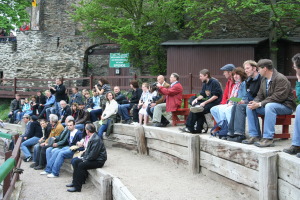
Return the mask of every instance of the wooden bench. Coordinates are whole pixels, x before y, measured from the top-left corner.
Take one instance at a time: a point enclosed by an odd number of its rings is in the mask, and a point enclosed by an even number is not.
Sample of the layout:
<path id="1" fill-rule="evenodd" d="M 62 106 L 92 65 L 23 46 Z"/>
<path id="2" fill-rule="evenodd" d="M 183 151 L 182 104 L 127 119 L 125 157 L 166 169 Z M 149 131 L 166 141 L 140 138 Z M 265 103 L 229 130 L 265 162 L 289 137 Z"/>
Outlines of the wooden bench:
<path id="1" fill-rule="evenodd" d="M 183 103 L 182 108 L 178 108 L 177 110 L 172 112 L 172 125 L 175 126 L 178 124 L 181 124 L 186 122 L 188 116 L 190 111 L 188 102 L 189 100 L 192 96 L 196 96 L 196 94 L 184 94 L 183 93 L 182 98 Z M 180 116 L 180 115 L 184 116 L 184 120 L 180 120 L 178 116 Z"/>

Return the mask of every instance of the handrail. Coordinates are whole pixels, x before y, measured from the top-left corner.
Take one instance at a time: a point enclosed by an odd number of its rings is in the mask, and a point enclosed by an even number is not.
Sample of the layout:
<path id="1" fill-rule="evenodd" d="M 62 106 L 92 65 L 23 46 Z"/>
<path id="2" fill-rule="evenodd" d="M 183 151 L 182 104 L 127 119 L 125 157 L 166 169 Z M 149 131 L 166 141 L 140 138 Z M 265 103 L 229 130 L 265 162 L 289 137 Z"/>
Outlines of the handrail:
<path id="1" fill-rule="evenodd" d="M 15 166 L 16 162 L 15 163 L 15 159 L 11 158 L 7 159 L 0 167 L 0 182 L 2 182 L 11 171 Z"/>
<path id="2" fill-rule="evenodd" d="M 12 135 L 6 133 L 0 132 L 0 137 L 8 139 L 12 139 Z M 0 180 L 0 182 L 1 182 L 1 181 Z"/>

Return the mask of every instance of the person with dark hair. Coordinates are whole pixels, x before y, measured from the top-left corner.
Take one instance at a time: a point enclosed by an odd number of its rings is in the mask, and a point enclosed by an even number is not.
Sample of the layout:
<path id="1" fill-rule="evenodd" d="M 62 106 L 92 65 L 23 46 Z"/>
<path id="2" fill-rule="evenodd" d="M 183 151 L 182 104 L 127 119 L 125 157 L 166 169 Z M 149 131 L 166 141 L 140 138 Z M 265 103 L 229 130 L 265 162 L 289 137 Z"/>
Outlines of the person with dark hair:
<path id="1" fill-rule="evenodd" d="M 118 104 L 124 104 L 128 102 L 125 96 L 125 95 L 122 94 L 119 86 L 115 86 L 114 89 L 115 100 L 116 100 Z"/>
<path id="2" fill-rule="evenodd" d="M 84 110 L 84 104 L 82 103 L 80 103 L 78 107 L 78 113 L 76 118 L 75 119 L 75 128 L 81 131 L 85 130 L 84 129 L 84 125 L 89 121 L 90 121 L 90 113 L 88 111 Z"/>
<path id="3" fill-rule="evenodd" d="M 82 132 L 76 129 L 75 126 L 75 122 L 71 120 L 67 122 L 67 128 L 68 130 L 66 136 L 67 134 L 67 139 L 63 145 L 62 143 L 62 148 L 47 149 L 46 153 L 47 159 L 47 165 L 45 171 L 40 173 L 42 175 L 47 175 L 48 178 L 55 178 L 59 176 L 60 170 L 61 167 L 64 161 L 64 159 L 72 158 L 75 152 L 70 149 L 71 146 L 76 145 L 76 143 L 80 141 L 82 137 Z M 54 142 L 53 147 L 57 147 L 56 146 Z"/>
<path id="4" fill-rule="evenodd" d="M 190 112 L 186 121 L 186 127 L 182 128 L 180 128 L 181 131 L 191 133 L 201 133 L 203 128 L 203 125 L 206 119 L 205 118 L 205 114 L 209 113 L 211 108 L 216 105 L 220 104 L 222 97 L 222 91 L 221 86 L 218 80 L 215 79 L 210 76 L 210 72 L 206 69 L 202 69 L 199 74 L 199 78 L 203 85 L 202 84 L 202 89 L 199 96 L 194 98 L 190 99 L 192 107 L 190 108 L 191 112 Z M 195 127 L 196 123 L 198 125 Z"/>
<path id="5" fill-rule="evenodd" d="M 261 83 L 259 91 L 257 95 L 254 100 L 249 102 L 246 110 L 248 119 L 248 125 L 250 138 L 241 142 L 247 144 L 254 144 L 259 147 L 266 147 L 273 146 L 273 138 L 275 133 L 275 129 L 276 119 L 277 115 L 287 115 L 292 114 L 296 107 L 295 98 L 292 91 L 291 84 L 287 78 L 282 74 L 277 71 L 273 66 L 273 62 L 268 59 L 262 59 L 258 61 L 259 73 L 263 77 Z M 263 138 L 264 139 L 260 140 L 261 135 L 258 120 L 258 114 L 265 116 L 263 127 L 264 127 Z"/>
<path id="6" fill-rule="evenodd" d="M 41 92 L 43 91 L 39 91 L 37 92 L 36 101 L 36 106 L 33 107 L 33 113 L 35 113 L 37 114 L 32 114 L 34 115 L 38 114 L 36 112 L 37 109 L 39 114 L 41 113 L 43 109 L 45 104 L 46 104 L 46 99 L 47 99 L 45 95 Z"/>
<path id="7" fill-rule="evenodd" d="M 107 131 L 106 132 L 106 134 L 108 135 L 111 133 L 109 132 L 108 131 L 108 127 L 114 124 L 114 123 L 116 119 L 116 115 L 118 112 L 118 104 L 115 100 L 115 97 L 113 93 L 112 92 L 108 92 L 106 95 L 106 106 L 101 116 L 101 125 L 98 131 L 98 135 L 102 138 L 103 138 L 103 132 Z M 111 130 L 110 128 L 109 130 Z"/>
<path id="8" fill-rule="evenodd" d="M 30 125 L 29 125 L 27 133 L 22 136 L 24 140 L 21 145 L 21 150 L 23 153 L 25 158 L 24 159 L 25 162 L 28 162 L 32 160 L 32 156 L 28 148 L 37 144 L 39 140 L 42 136 L 42 129 L 39 122 L 38 123 L 37 118 L 36 116 L 32 116 Z M 23 116 L 30 119 L 30 116 L 26 114 Z"/>
<path id="9" fill-rule="evenodd" d="M 296 154 L 297 157 L 300 158 L 300 105 L 298 105 L 296 109 L 295 119 L 294 126 L 293 136 L 292 140 L 292 144 L 289 148 L 285 149 L 283 149 L 283 152 L 290 154 Z M 296 95 L 299 102 L 300 100 L 300 53 L 295 54 L 292 59 L 293 65 L 293 67 L 296 72 L 297 81 L 296 82 L 296 86 L 295 91 L 296 89 Z"/>
<path id="10" fill-rule="evenodd" d="M 128 104 L 125 104 L 119 105 L 118 110 L 118 112 L 122 119 L 124 124 L 131 124 L 132 122 L 128 113 L 130 109 L 131 110 L 133 107 L 133 120 L 134 122 L 138 122 L 138 110 L 137 105 L 141 96 L 142 92 L 143 92 L 142 89 L 139 88 L 138 82 L 134 80 L 130 82 L 130 86 L 132 90 L 132 96 Z"/>
<path id="11" fill-rule="evenodd" d="M 89 110 L 89 111 L 93 109 L 94 106 L 93 99 L 90 95 L 90 93 L 91 92 L 87 91 L 83 93 L 84 97 L 85 110 Z"/>
<path id="12" fill-rule="evenodd" d="M 233 106 L 231 115 L 231 119 L 228 126 L 228 135 L 227 140 L 240 143 L 244 140 L 246 139 L 245 134 L 245 130 L 246 112 L 247 104 L 254 99 L 257 95 L 261 82 L 261 77 L 258 71 L 257 63 L 255 61 L 251 60 L 246 60 L 243 65 L 248 78 L 246 81 L 246 99 L 243 100 L 239 102 Z"/>
<path id="13" fill-rule="evenodd" d="M 73 158 L 71 162 L 74 170 L 73 173 L 73 179 L 71 184 L 65 185 L 68 187 L 72 187 L 66 191 L 70 192 L 81 192 L 82 186 L 82 185 L 86 180 L 88 176 L 88 171 L 86 170 L 92 169 L 99 168 L 103 167 L 104 164 L 107 159 L 107 155 L 105 146 L 103 142 L 99 136 L 97 135 L 95 126 L 92 124 L 86 124 L 85 129 L 87 134 L 90 138 L 86 149 L 82 156 L 83 157 L 79 157 Z"/>
<path id="14" fill-rule="evenodd" d="M 17 94 L 15 95 L 15 99 L 11 101 L 10 107 L 10 111 L 8 115 L 9 118 L 11 118 L 10 121 L 10 123 L 12 123 L 16 121 L 16 118 L 17 114 L 21 109 L 22 108 L 20 96 L 21 95 Z"/>
<path id="15" fill-rule="evenodd" d="M 231 94 L 230 95 L 228 100 L 229 100 L 227 104 L 217 105 L 218 109 L 214 109 L 218 111 L 219 112 L 211 112 L 212 116 L 213 116 L 216 123 L 223 121 L 223 123 L 229 123 L 231 118 L 231 112 L 233 105 L 237 102 L 235 102 L 229 99 L 234 98 L 240 98 L 241 100 L 245 100 L 246 98 L 246 84 L 245 79 L 246 81 L 247 76 L 243 68 L 239 67 L 234 69 L 232 73 L 234 81 L 234 83 Z M 210 109 L 212 110 L 214 107 Z"/>
<path id="16" fill-rule="evenodd" d="M 105 79 L 104 78 L 100 78 L 98 82 L 101 87 L 100 89 L 97 84 L 96 86 L 95 84 L 95 89 L 96 89 L 99 95 L 101 95 L 105 96 L 107 92 L 109 92 L 111 90 L 109 82 Z"/>
<path id="17" fill-rule="evenodd" d="M 83 104 L 83 98 L 81 92 L 80 94 L 77 87 L 73 87 L 72 90 L 72 95 L 71 95 L 69 104 L 71 105 L 74 104 L 72 103 Z"/>
<path id="18" fill-rule="evenodd" d="M 63 86 L 62 78 L 56 78 L 56 84 L 55 86 L 51 86 L 49 87 L 50 91 L 54 96 L 55 94 L 55 107 L 53 108 L 51 108 L 51 113 L 56 114 L 60 117 L 60 113 L 61 109 L 60 102 L 62 100 L 66 101 L 66 95 L 65 97 L 66 89 L 64 85 Z"/>
<path id="19" fill-rule="evenodd" d="M 39 114 L 38 118 L 40 119 L 44 118 L 44 114 L 46 113 L 46 119 L 49 120 L 49 115 L 51 114 L 51 110 L 50 110 L 55 103 L 55 96 L 51 94 L 52 93 L 48 90 L 45 91 L 45 92 L 47 99 L 43 109 Z"/>

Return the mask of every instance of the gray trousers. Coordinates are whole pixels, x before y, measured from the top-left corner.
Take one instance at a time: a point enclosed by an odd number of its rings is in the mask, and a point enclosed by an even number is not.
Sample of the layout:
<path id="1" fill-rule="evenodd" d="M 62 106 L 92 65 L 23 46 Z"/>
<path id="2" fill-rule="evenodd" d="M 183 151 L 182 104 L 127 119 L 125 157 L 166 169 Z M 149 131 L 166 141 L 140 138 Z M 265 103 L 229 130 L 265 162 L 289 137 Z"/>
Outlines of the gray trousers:
<path id="1" fill-rule="evenodd" d="M 235 104 L 232 108 L 231 119 L 229 123 L 228 132 L 229 130 L 228 135 L 232 136 L 235 135 L 245 135 L 245 130 L 246 116 L 246 112 L 247 104 Z"/>
<path id="2" fill-rule="evenodd" d="M 162 113 L 166 111 L 166 103 L 163 103 L 159 104 L 154 107 L 153 118 L 153 122 L 156 123 L 161 122 Z"/>

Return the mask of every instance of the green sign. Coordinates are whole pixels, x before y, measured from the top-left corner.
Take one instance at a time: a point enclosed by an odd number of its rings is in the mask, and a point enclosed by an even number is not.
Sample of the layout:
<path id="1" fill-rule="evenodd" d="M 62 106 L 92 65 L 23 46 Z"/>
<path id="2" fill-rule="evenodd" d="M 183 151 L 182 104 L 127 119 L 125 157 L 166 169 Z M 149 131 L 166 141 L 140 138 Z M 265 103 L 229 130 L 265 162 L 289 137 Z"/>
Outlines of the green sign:
<path id="1" fill-rule="evenodd" d="M 129 53 L 125 54 L 117 53 L 110 53 L 110 58 L 109 67 L 114 68 L 121 68 L 130 67 L 130 64 L 128 60 L 129 56 Z"/>

